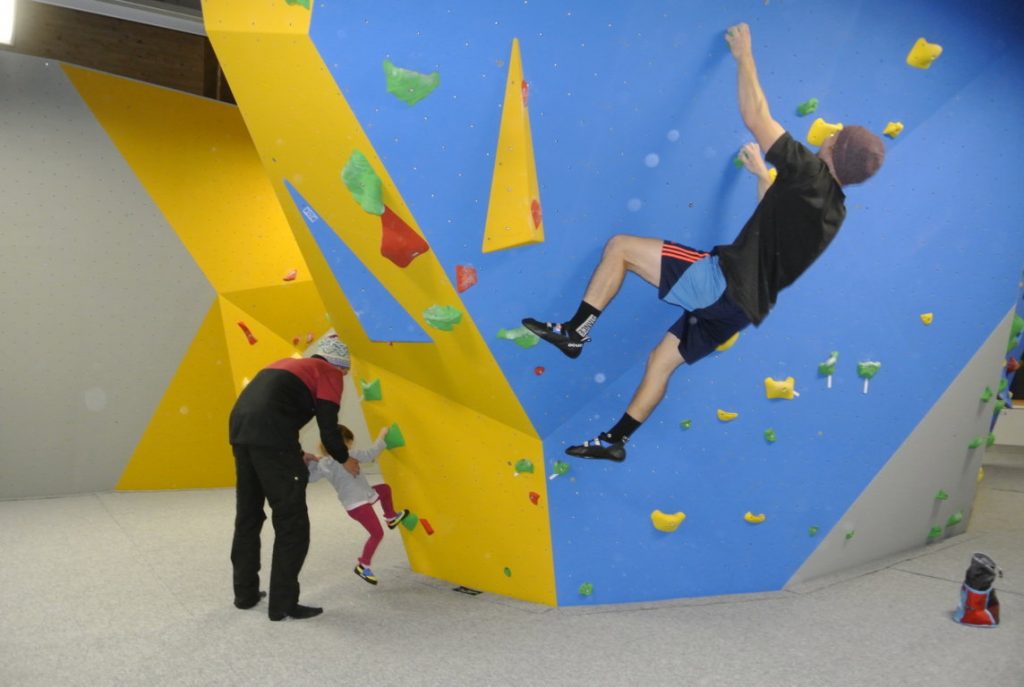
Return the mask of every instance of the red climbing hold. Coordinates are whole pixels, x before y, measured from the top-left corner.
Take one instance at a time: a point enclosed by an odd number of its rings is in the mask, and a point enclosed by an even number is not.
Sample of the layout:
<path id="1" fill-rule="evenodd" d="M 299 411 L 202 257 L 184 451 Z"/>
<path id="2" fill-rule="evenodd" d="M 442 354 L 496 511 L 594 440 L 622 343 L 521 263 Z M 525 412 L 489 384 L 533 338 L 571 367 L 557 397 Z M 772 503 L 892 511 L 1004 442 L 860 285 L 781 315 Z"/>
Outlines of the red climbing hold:
<path id="1" fill-rule="evenodd" d="M 243 321 L 238 321 L 237 323 L 245 335 L 250 345 L 255 345 L 258 341 Z"/>
<path id="2" fill-rule="evenodd" d="M 534 374 L 538 376 L 544 374 L 545 370 L 546 369 L 542 366 L 538 366 L 534 368 Z"/>
<path id="3" fill-rule="evenodd" d="M 297 337 L 293 337 L 292 341 L 293 345 L 297 347 L 299 346 L 301 341 L 300 337 L 296 336 Z"/>
<path id="4" fill-rule="evenodd" d="M 1007 371 L 1010 373 L 1015 373 L 1019 369 L 1020 365 L 1019 361 L 1015 357 L 1011 357 L 1007 363 Z"/>
<path id="5" fill-rule="evenodd" d="M 542 222 L 542 213 L 541 206 L 538 199 L 534 199 L 531 204 L 531 212 L 532 218 L 535 228 L 539 228 Z"/>
<path id="6" fill-rule="evenodd" d="M 528 82 L 524 79 L 521 83 L 521 92 L 523 104 L 524 108 L 528 107 L 529 91 L 529 87 Z"/>
<path id="7" fill-rule="evenodd" d="M 463 293 L 477 283 L 477 272 L 474 267 L 466 265 L 456 265 L 456 272 L 457 292 Z"/>
<path id="8" fill-rule="evenodd" d="M 427 534 L 430 535 L 434 534 L 434 530 L 430 524 L 426 519 L 421 517 L 419 520 L 419 522 Z"/>
<path id="9" fill-rule="evenodd" d="M 414 258 L 430 250 L 426 241 L 410 227 L 395 213 L 385 206 L 381 219 L 382 223 L 381 254 L 398 266 L 403 268 L 409 265 Z"/>
<path id="10" fill-rule="evenodd" d="M 536 492 L 529 492 L 529 498 L 531 502 L 536 506 L 539 502 L 540 495 Z"/>
<path id="11" fill-rule="evenodd" d="M 297 277 L 297 269 L 293 269 L 284 275 L 282 279 L 287 282 L 294 281 Z"/>

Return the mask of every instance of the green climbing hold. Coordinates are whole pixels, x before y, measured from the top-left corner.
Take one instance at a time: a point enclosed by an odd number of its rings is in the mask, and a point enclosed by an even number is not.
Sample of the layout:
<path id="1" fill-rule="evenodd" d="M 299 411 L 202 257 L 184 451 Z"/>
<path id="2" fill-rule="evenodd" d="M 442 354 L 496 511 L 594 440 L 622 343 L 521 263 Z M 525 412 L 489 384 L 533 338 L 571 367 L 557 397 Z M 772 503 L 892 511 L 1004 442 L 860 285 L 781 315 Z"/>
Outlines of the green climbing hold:
<path id="1" fill-rule="evenodd" d="M 986 386 L 984 391 L 981 397 L 981 402 L 986 403 L 990 401 L 994 395 L 994 393 L 990 387 Z"/>
<path id="2" fill-rule="evenodd" d="M 985 441 L 983 437 L 978 436 L 971 441 L 968 446 L 969 449 L 975 449 L 980 447 Z"/>
<path id="3" fill-rule="evenodd" d="M 382 400 L 381 383 L 379 379 L 375 379 L 369 382 L 362 380 L 360 382 L 362 393 L 363 401 L 378 401 Z"/>
<path id="4" fill-rule="evenodd" d="M 1024 318 L 1019 315 L 1015 315 L 1014 321 L 1011 326 L 1011 339 L 1017 338 L 1024 330 Z"/>
<path id="5" fill-rule="evenodd" d="M 744 162 L 740 156 L 736 156 L 733 161 L 733 165 L 737 168 L 741 168 L 744 166 Z"/>
<path id="6" fill-rule="evenodd" d="M 411 532 L 415 529 L 419 521 L 419 518 L 417 514 L 411 511 L 401 520 L 401 525 Z"/>
<path id="7" fill-rule="evenodd" d="M 440 80 L 439 71 L 426 74 L 395 66 L 390 60 L 384 59 L 383 67 L 387 83 L 387 90 L 401 100 L 411 106 L 422 100 L 439 86 Z"/>
<path id="8" fill-rule="evenodd" d="M 515 473 L 534 473 L 534 464 L 529 460 L 524 458 L 517 461 L 515 465 Z"/>
<path id="9" fill-rule="evenodd" d="M 308 10 L 311 9 L 310 0 L 285 0 L 287 5 L 294 6 L 300 6 Z"/>
<path id="10" fill-rule="evenodd" d="M 389 429 L 385 437 L 386 448 L 391 449 L 404 446 L 405 445 L 405 441 L 401 431 L 397 423 L 393 423 Z"/>
<path id="11" fill-rule="evenodd" d="M 553 468 L 555 475 L 564 475 L 569 472 L 570 466 L 568 462 L 562 461 L 555 461 Z"/>
<path id="12" fill-rule="evenodd" d="M 851 540 L 855 535 L 855 530 L 850 530 L 846 532 L 845 537 L 846 540 Z"/>
<path id="13" fill-rule="evenodd" d="M 461 322 L 462 312 L 453 306 L 447 305 L 434 305 L 424 311 L 423 316 L 428 325 L 443 331 L 451 331 L 455 326 Z"/>
<path id="14" fill-rule="evenodd" d="M 990 432 L 986 438 L 986 446 L 989 447 L 993 446 L 996 442 L 996 435 Z"/>
<path id="15" fill-rule="evenodd" d="M 941 489 L 935 494 L 935 500 L 946 501 L 949 497 L 948 493 Z"/>
<path id="16" fill-rule="evenodd" d="M 507 577 L 511 577 L 512 576 L 512 572 L 510 568 L 509 567 L 505 567 L 503 571 L 505 576 Z"/>
<path id="17" fill-rule="evenodd" d="M 497 334 L 498 338 L 514 341 L 516 344 L 525 349 L 531 348 L 539 343 L 540 338 L 523 326 L 510 329 L 499 329 Z"/>
<path id="18" fill-rule="evenodd" d="M 866 379 L 872 379 L 877 374 L 881 367 L 881 363 L 874 361 L 866 361 L 864 362 L 859 362 L 857 366 L 857 372 L 859 377 Z"/>
<path id="19" fill-rule="evenodd" d="M 818 374 L 822 376 L 829 376 L 834 375 L 839 354 L 838 351 L 833 351 L 827 360 L 819 364 L 818 369 Z"/>
<path id="20" fill-rule="evenodd" d="M 580 585 L 578 591 L 581 596 L 588 597 L 592 595 L 594 589 L 592 583 L 586 582 Z"/>
<path id="21" fill-rule="evenodd" d="M 359 150 L 354 150 L 341 173 L 342 179 L 348 189 L 363 210 L 373 215 L 382 215 L 385 209 L 382 199 L 382 188 L 381 181 L 365 156 Z"/>
<path id="22" fill-rule="evenodd" d="M 952 527 L 960 523 L 963 519 L 963 511 L 958 511 L 951 515 L 947 521 L 946 527 Z"/>
<path id="23" fill-rule="evenodd" d="M 777 438 L 776 433 L 774 429 L 769 428 L 764 431 L 764 438 L 768 443 L 772 443 L 776 442 Z"/>
<path id="24" fill-rule="evenodd" d="M 998 389 L 998 393 L 1003 393 L 1001 392 L 1005 391 L 1008 386 L 1008 382 L 1006 378 L 1002 378 L 1000 381 L 999 387 Z"/>
<path id="25" fill-rule="evenodd" d="M 798 116 L 805 116 L 816 111 L 819 105 L 819 100 L 813 97 L 797 106 L 797 112 Z"/>
<path id="26" fill-rule="evenodd" d="M 814 537 L 819 531 L 819 527 L 817 526 L 812 526 L 808 528 L 808 534 L 810 537 Z"/>
<path id="27" fill-rule="evenodd" d="M 686 419 L 680 422 L 680 427 L 685 430 L 688 430 L 692 428 L 693 423 L 692 419 Z"/>
<path id="28" fill-rule="evenodd" d="M 1007 407 L 1006 401 L 1002 399 L 998 399 L 993 409 L 993 414 L 997 414 Z"/>
<path id="29" fill-rule="evenodd" d="M 931 528 L 928 535 L 928 539 L 933 539 L 941 536 L 943 532 L 943 528 L 935 526 Z"/>

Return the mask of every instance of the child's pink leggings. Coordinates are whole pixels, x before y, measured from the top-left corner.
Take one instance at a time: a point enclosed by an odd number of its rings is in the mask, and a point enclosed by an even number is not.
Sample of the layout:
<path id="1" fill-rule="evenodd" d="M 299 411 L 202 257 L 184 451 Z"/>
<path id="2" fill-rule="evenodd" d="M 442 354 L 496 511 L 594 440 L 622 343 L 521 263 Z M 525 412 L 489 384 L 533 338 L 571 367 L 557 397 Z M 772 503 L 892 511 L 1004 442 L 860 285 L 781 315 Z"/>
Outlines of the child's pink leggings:
<path id="1" fill-rule="evenodd" d="M 373 504 L 364 504 L 348 511 L 349 516 L 364 526 L 370 535 L 364 547 L 362 554 L 358 561 L 361 565 L 369 567 L 372 561 L 372 557 L 383 537 L 383 529 L 379 518 L 373 508 Z M 386 483 L 372 486 L 379 496 L 385 517 L 390 519 L 397 515 L 394 509 L 393 505 L 391 488 Z"/>

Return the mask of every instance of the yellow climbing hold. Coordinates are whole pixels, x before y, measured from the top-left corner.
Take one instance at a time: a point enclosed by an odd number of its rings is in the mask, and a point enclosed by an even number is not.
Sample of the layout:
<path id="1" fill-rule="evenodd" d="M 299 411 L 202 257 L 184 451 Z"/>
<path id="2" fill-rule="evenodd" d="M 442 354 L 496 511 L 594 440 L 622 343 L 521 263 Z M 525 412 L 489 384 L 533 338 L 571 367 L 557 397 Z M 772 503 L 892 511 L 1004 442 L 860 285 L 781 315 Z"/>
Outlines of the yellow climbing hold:
<path id="1" fill-rule="evenodd" d="M 907 64 L 913 67 L 921 69 L 928 69 L 931 65 L 941 54 L 943 49 L 941 45 L 930 43 L 924 38 L 920 36 L 908 54 L 906 60 Z"/>
<path id="2" fill-rule="evenodd" d="M 812 145 L 817 146 L 821 146 L 826 139 L 842 130 L 844 126 L 840 123 L 832 124 L 827 122 L 821 118 L 817 118 L 811 125 L 807 134 L 807 141 Z"/>
<path id="3" fill-rule="evenodd" d="M 929 312 L 930 313 L 924 313 L 919 316 L 923 324 L 928 325 L 932 324 L 934 320 L 934 314 Z"/>
<path id="4" fill-rule="evenodd" d="M 769 179 L 770 183 L 774 183 L 778 175 L 778 169 L 773 167 L 768 169 Z"/>
<path id="5" fill-rule="evenodd" d="M 732 347 L 737 341 L 740 335 L 740 332 L 737 332 L 728 339 L 716 348 L 716 351 L 725 351 Z"/>
<path id="6" fill-rule="evenodd" d="M 718 409 L 716 413 L 718 420 L 724 422 L 728 422 L 733 420 L 738 417 L 739 414 L 734 412 L 730 412 L 720 409 Z"/>
<path id="7" fill-rule="evenodd" d="M 757 515 L 755 515 L 751 512 L 748 511 L 744 516 L 744 520 L 749 523 L 754 524 L 758 524 L 763 523 L 766 519 L 766 515 L 762 513 Z"/>
<path id="8" fill-rule="evenodd" d="M 790 400 L 799 395 L 794 389 L 795 379 L 791 376 L 783 380 L 778 380 L 768 377 L 764 380 L 766 395 L 768 399 L 786 399 Z"/>
<path id="9" fill-rule="evenodd" d="M 904 126 L 902 122 L 896 122 L 890 121 L 888 123 L 883 131 L 883 135 L 893 138 L 897 137 L 903 130 Z"/>
<path id="10" fill-rule="evenodd" d="M 668 514 L 664 513 L 659 510 L 654 510 L 651 514 L 651 520 L 653 525 L 657 530 L 665 532 L 672 532 L 676 530 L 686 517 L 683 512 L 678 512 L 674 514 Z"/>
<path id="11" fill-rule="evenodd" d="M 979 483 L 983 480 L 985 475 L 983 467 L 979 467 L 976 480 Z"/>

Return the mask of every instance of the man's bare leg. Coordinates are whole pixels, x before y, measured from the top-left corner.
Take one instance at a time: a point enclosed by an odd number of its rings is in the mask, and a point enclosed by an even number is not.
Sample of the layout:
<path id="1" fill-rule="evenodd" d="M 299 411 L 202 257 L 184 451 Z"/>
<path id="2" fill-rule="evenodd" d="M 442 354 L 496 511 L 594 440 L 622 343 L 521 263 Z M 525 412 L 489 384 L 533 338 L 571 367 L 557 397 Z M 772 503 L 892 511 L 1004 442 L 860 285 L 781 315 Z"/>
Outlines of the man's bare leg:
<path id="1" fill-rule="evenodd" d="M 577 312 L 570 320 L 560 323 L 546 323 L 530 318 L 523 319 L 523 325 L 539 337 L 553 344 L 570 358 L 578 357 L 582 351 L 582 345 L 590 340 L 587 335 L 603 310 L 618 292 L 627 272 L 633 272 L 649 283 L 657 287 L 660 281 L 662 240 L 626 235 L 615 235 L 606 243 L 601 259 L 593 273 Z"/>

